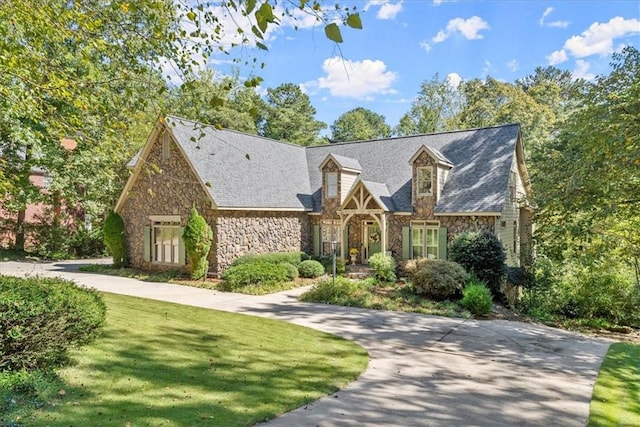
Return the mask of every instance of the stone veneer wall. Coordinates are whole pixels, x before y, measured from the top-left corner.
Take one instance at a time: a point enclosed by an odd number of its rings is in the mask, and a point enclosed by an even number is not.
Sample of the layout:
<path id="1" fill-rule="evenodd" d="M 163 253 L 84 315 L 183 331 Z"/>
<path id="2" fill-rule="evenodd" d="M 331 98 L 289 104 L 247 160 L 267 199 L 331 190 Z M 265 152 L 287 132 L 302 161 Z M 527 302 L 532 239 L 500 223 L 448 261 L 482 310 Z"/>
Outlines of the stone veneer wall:
<path id="1" fill-rule="evenodd" d="M 428 220 L 433 219 L 433 210 L 437 203 L 437 199 L 438 177 L 436 163 L 426 152 L 422 152 L 414 162 L 412 172 L 412 193 L 415 219 Z M 424 166 L 432 166 L 432 196 L 418 196 L 417 191 L 417 168 Z"/>
<path id="2" fill-rule="evenodd" d="M 208 196 L 204 191 L 197 178 L 175 144 L 171 141 L 168 159 L 164 160 L 162 154 L 162 144 L 159 137 L 154 143 L 139 174 L 119 212 L 124 221 L 127 241 L 128 257 L 130 264 L 136 267 L 148 269 L 168 269 L 177 267 L 170 265 L 159 265 L 144 261 L 144 227 L 150 225 L 150 215 L 180 215 L 181 225 L 185 226 L 192 204 L 206 219 L 211 204 Z M 210 262 L 215 259 L 215 248 L 213 245 L 209 257 Z"/>
<path id="3" fill-rule="evenodd" d="M 254 211 L 215 211 L 213 220 L 217 245 L 217 257 L 215 261 L 215 269 L 219 272 L 223 272 L 234 260 L 242 255 L 275 252 L 286 252 L 303 251 L 307 253 L 312 253 L 311 228 L 309 218 L 306 212 Z"/>
<path id="4" fill-rule="evenodd" d="M 338 212 L 341 202 L 341 174 L 338 165 L 333 160 L 329 160 L 322 170 L 322 213 L 324 218 L 338 218 Z M 335 198 L 326 198 L 326 181 L 325 183 L 326 172 L 337 172 L 337 194 Z"/>

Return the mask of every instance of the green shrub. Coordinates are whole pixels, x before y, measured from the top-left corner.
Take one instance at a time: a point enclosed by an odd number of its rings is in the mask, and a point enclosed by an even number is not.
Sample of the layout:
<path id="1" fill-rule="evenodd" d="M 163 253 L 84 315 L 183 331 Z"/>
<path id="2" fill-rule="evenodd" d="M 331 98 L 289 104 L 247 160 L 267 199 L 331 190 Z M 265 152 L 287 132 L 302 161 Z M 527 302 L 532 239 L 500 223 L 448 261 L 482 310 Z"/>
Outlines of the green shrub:
<path id="1" fill-rule="evenodd" d="M 314 259 L 322 264 L 324 268 L 325 273 L 332 275 L 333 273 L 333 255 L 323 255 L 325 256 L 316 257 L 312 258 Z M 346 265 L 345 260 L 337 256 L 336 259 L 336 275 L 343 275 L 346 271 Z"/>
<path id="2" fill-rule="evenodd" d="M 469 276 L 463 267 L 455 262 L 442 260 L 434 260 L 426 258 L 420 258 L 420 259 L 408 261 L 405 267 L 410 281 L 411 281 L 415 292 L 437 301 L 460 298 L 464 285 L 467 281 Z"/>
<path id="3" fill-rule="evenodd" d="M 127 253 L 125 231 L 125 227 L 122 218 L 119 214 L 112 210 L 108 214 L 105 220 L 103 228 L 103 240 L 105 245 L 113 258 L 113 263 L 115 267 L 123 267 L 127 265 Z"/>
<path id="4" fill-rule="evenodd" d="M 195 207 L 192 207 L 190 214 L 183 232 L 182 236 L 191 266 L 191 278 L 195 280 L 206 277 L 208 269 L 208 256 L 213 240 L 213 234 L 211 228 L 203 217 L 199 215 Z"/>
<path id="5" fill-rule="evenodd" d="M 232 263 L 232 266 L 236 266 L 244 264 L 259 263 L 270 263 L 272 264 L 289 263 L 297 267 L 302 261 L 309 259 L 309 256 L 303 252 L 273 252 L 275 253 L 252 254 L 248 254 L 235 259 Z"/>
<path id="6" fill-rule="evenodd" d="M 315 260 L 306 260 L 302 261 L 298 269 L 299 271 L 300 277 L 307 278 L 316 278 L 324 274 L 325 272 L 323 265 L 319 262 Z"/>
<path id="7" fill-rule="evenodd" d="M 464 289 L 463 292 L 463 297 L 460 303 L 462 307 L 468 310 L 475 315 L 482 315 L 490 313 L 492 309 L 492 295 L 490 290 L 485 283 L 474 278 L 472 278 Z"/>
<path id="8" fill-rule="evenodd" d="M 505 265 L 506 255 L 502 244 L 495 234 L 485 231 L 480 232 L 466 232 L 459 235 L 452 242 L 449 253 L 451 260 L 460 264 L 470 273 L 474 274 L 478 279 L 486 283 L 494 296 L 498 296 L 500 292 L 500 288 L 506 274 Z"/>
<path id="9" fill-rule="evenodd" d="M 315 302 L 347 306 L 360 306 L 359 302 L 361 287 L 363 283 L 359 281 L 355 281 L 342 277 L 337 277 L 334 284 L 333 278 L 322 279 L 308 291 L 301 296 L 300 300 L 308 302 Z"/>
<path id="10" fill-rule="evenodd" d="M 42 278 L 32 277 L 24 279 L 0 275 L 0 370 L 20 370 L 49 369 L 64 363 L 68 348 L 74 348 L 85 344 L 97 337 L 105 321 L 106 307 L 98 293 L 92 290 L 78 287 L 72 282 L 57 278 Z"/>
<path id="11" fill-rule="evenodd" d="M 223 282 L 222 287 L 223 290 L 235 290 L 245 286 L 271 283 L 289 281 L 292 270 L 282 263 L 280 264 L 275 264 L 264 262 L 253 262 L 229 267 L 222 275 Z"/>
<path id="12" fill-rule="evenodd" d="M 299 272 L 298 268 L 294 265 L 290 263 L 281 263 L 280 265 L 284 267 L 286 271 L 287 277 L 288 280 L 291 281 L 297 279 L 299 276 Z"/>
<path id="13" fill-rule="evenodd" d="M 377 279 L 383 282 L 396 282 L 396 262 L 394 258 L 388 255 L 381 253 L 377 253 L 368 258 L 368 262 L 369 266 L 373 268 Z"/>

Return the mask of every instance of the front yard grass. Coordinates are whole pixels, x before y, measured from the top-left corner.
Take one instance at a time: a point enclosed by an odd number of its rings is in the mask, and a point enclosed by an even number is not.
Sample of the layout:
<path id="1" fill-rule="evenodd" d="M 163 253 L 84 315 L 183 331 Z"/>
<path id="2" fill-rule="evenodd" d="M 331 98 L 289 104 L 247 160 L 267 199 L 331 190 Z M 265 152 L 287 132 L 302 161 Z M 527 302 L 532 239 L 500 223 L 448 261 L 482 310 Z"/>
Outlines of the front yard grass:
<path id="1" fill-rule="evenodd" d="M 597 378 L 592 397 L 590 409 L 589 426 L 640 426 L 640 345 L 627 343 L 616 343 L 611 345 L 603 362 Z"/>
<path id="2" fill-rule="evenodd" d="M 105 330 L 98 340 L 73 355 L 74 365 L 61 371 L 64 387 L 40 409 L 22 421 L 26 425 L 80 425 L 93 426 L 130 425 L 134 426 L 151 425 L 175 426 L 208 425 L 241 426 L 251 425 L 274 417 L 331 393 L 351 382 L 366 368 L 368 360 L 367 352 L 359 346 L 331 335 L 279 321 L 111 294 L 103 294 L 108 308 Z"/>

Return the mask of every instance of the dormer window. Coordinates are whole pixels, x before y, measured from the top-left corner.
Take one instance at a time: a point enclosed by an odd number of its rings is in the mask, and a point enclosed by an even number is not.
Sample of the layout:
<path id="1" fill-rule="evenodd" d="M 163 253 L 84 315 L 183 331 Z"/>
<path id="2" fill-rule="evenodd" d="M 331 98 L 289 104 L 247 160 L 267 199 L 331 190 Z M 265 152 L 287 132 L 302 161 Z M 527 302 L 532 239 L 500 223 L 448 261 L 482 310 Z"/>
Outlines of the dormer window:
<path id="1" fill-rule="evenodd" d="M 433 194 L 432 190 L 433 186 L 433 166 L 424 166 L 422 167 L 418 167 L 416 171 L 417 175 L 417 196 L 430 196 Z"/>
<path id="2" fill-rule="evenodd" d="M 338 179 L 337 172 L 328 172 L 325 174 L 326 196 L 328 198 L 336 198 L 338 195 Z"/>

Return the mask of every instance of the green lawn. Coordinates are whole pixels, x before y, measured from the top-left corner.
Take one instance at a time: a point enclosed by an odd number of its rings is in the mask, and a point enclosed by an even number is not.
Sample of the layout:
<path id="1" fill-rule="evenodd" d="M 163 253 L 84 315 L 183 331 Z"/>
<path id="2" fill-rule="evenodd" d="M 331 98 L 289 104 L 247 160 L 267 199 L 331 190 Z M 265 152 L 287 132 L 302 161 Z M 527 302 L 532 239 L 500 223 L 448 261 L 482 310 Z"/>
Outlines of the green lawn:
<path id="1" fill-rule="evenodd" d="M 640 426 L 640 345 L 627 343 L 616 343 L 610 347 L 598 375 L 591 402 L 589 422 L 588 426 Z"/>
<path id="2" fill-rule="evenodd" d="M 110 294 L 103 294 L 108 307 L 107 323 L 102 337 L 88 347 L 74 353 L 74 365 L 61 371 L 66 385 L 53 401 L 48 402 L 30 418 L 23 421 L 27 425 L 104 426 L 120 425 L 189 426 L 202 425 L 245 426 L 272 418 L 337 390 L 354 380 L 367 367 L 368 357 L 366 351 L 353 343 L 324 333 L 278 321 Z"/>

